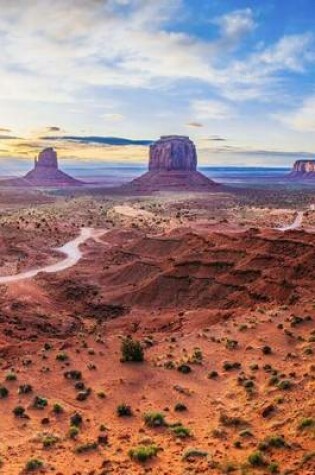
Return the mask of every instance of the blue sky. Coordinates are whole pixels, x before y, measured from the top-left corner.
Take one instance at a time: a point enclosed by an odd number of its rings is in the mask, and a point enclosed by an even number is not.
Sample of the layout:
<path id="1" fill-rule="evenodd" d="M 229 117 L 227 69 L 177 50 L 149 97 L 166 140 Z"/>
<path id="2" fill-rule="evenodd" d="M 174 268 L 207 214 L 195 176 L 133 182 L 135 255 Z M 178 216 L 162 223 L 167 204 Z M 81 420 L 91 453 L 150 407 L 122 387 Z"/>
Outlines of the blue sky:
<path id="1" fill-rule="evenodd" d="M 0 157 L 9 165 L 12 159 L 29 159 L 45 145 L 56 146 L 60 157 L 76 161 L 114 163 L 144 163 L 148 153 L 147 146 L 139 144 L 108 144 L 101 140 L 93 141 L 91 137 L 117 137 L 136 140 L 153 140 L 161 135 L 177 133 L 188 135 L 196 142 L 200 163 L 204 165 L 290 165 L 295 158 L 312 156 L 315 149 L 315 39 L 314 29 L 315 5 L 314 0 L 158 0 L 27 0 L 0 0 L 0 40 L 2 48 L 0 64 Z"/>

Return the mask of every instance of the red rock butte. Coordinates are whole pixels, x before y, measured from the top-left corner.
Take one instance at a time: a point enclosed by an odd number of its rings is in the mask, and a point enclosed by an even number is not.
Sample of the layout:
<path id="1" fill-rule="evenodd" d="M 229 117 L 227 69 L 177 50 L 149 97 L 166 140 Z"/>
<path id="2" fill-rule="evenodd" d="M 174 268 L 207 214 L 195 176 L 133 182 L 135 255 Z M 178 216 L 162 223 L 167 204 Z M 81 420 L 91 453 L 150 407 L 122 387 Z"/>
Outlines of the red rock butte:
<path id="1" fill-rule="evenodd" d="M 197 170 L 197 154 L 195 144 L 186 136 L 170 135 L 168 136 L 163 136 L 157 141 L 150 146 L 149 161 L 149 171 L 132 182 L 127 186 L 138 192 L 147 192 L 164 190 L 177 191 L 211 191 L 220 186 L 208 178 Z"/>
<path id="2" fill-rule="evenodd" d="M 83 184 L 80 181 L 73 178 L 59 169 L 58 164 L 57 154 L 55 150 L 51 148 L 46 148 L 39 153 L 38 158 L 35 158 L 34 167 L 31 171 L 27 173 L 23 179 L 24 183 L 29 185 L 44 186 L 72 186 Z"/>

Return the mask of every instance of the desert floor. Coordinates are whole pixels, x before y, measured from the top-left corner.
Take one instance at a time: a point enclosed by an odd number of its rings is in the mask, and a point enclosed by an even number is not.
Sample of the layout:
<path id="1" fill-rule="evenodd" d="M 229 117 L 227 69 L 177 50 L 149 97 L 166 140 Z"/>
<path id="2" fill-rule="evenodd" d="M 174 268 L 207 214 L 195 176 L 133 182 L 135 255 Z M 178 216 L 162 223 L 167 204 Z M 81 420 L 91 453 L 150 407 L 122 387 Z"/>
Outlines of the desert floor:
<path id="1" fill-rule="evenodd" d="M 58 248 L 77 237 L 82 227 L 97 231 L 79 247 L 83 255 L 75 264 L 57 272 L 41 272 L 34 277 L 0 284 L 0 342 L 1 370 L 0 403 L 1 408 L 0 473 L 11 475 L 26 473 L 52 473 L 56 475 L 155 474 L 181 475 L 209 473 L 313 475 L 315 471 L 315 362 L 314 358 L 315 326 L 314 280 L 315 276 L 315 194 L 287 190 L 182 194 L 133 197 L 84 192 L 76 193 L 20 190 L 15 196 L 4 190 L 0 194 L 0 278 L 59 263 L 64 257 Z M 122 345 L 127 342 L 143 348 L 144 362 L 122 362 Z M 294 222 L 298 211 L 303 213 L 302 226 L 285 232 L 280 229 Z"/>

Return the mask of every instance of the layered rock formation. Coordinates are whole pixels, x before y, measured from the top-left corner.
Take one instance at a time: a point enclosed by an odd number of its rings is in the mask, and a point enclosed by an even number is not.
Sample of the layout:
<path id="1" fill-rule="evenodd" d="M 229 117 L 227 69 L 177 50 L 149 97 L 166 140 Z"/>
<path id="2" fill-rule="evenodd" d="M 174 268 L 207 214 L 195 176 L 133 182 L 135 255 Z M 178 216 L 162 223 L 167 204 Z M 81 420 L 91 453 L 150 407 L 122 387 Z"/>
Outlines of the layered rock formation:
<path id="1" fill-rule="evenodd" d="M 25 186 L 74 186 L 81 185 L 82 182 L 73 178 L 59 169 L 57 155 L 56 151 L 52 148 L 46 148 L 40 152 L 37 158 L 35 158 L 34 164 L 34 168 L 22 178 L 19 178 L 10 180 L 2 181 L 0 185 Z"/>
<path id="2" fill-rule="evenodd" d="M 150 146 L 149 171 L 162 170 L 175 170 L 196 171 L 197 165 L 197 155 L 195 145 L 189 138 L 184 136 L 162 136 L 160 139 Z"/>
<path id="3" fill-rule="evenodd" d="M 199 172 L 197 170 L 197 155 L 195 145 L 188 137 L 184 136 L 170 135 L 172 136 L 162 136 L 160 139 L 150 146 L 149 161 L 149 171 L 140 177 L 134 180 L 128 185 L 128 189 L 132 188 L 135 192 L 151 192 L 163 190 L 177 191 L 203 191 L 212 190 L 219 186 L 214 182 Z"/>
<path id="4" fill-rule="evenodd" d="M 294 164 L 291 173 L 289 174 L 289 178 L 294 179 L 294 178 L 298 179 L 302 178 L 303 179 L 315 179 L 315 160 L 297 160 Z"/>

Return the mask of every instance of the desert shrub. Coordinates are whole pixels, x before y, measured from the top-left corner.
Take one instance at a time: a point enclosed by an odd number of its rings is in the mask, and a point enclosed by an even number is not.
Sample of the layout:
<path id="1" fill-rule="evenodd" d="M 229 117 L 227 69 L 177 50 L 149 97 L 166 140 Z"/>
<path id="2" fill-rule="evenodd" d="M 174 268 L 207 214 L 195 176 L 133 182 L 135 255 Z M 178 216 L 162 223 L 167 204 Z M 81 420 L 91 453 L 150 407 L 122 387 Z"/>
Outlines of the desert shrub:
<path id="1" fill-rule="evenodd" d="M 58 403 L 56 403 L 53 405 L 53 409 L 52 409 L 55 414 L 59 414 L 63 412 L 64 410 L 62 405 Z"/>
<path id="2" fill-rule="evenodd" d="M 287 380 L 283 380 L 279 382 L 277 386 L 278 386 L 279 389 L 284 390 L 288 390 L 292 388 L 293 384 L 291 380 L 285 379 Z"/>
<path id="3" fill-rule="evenodd" d="M 119 405 L 118 404 L 116 411 L 118 416 L 121 417 L 128 417 L 132 416 L 132 411 L 131 406 L 128 405 L 124 403 Z"/>
<path id="4" fill-rule="evenodd" d="M 181 403 L 176 403 L 175 407 L 174 405 L 174 410 L 177 412 L 182 412 L 187 411 L 187 406 L 185 404 Z"/>
<path id="5" fill-rule="evenodd" d="M 58 353 L 56 356 L 56 360 L 59 361 L 64 362 L 69 360 L 69 357 L 67 353 L 63 352 L 62 353 Z"/>
<path id="6" fill-rule="evenodd" d="M 227 427 L 237 427 L 247 425 L 246 421 L 245 421 L 241 418 L 237 416 L 229 416 L 225 413 L 221 413 L 220 416 L 219 420 L 221 424 Z"/>
<path id="7" fill-rule="evenodd" d="M 208 374 L 208 378 L 211 379 L 216 379 L 218 376 L 218 372 L 216 371 L 212 371 Z"/>
<path id="8" fill-rule="evenodd" d="M 18 389 L 18 394 L 28 394 L 32 392 L 33 390 L 32 386 L 29 384 L 22 384 L 24 385 L 20 385 Z"/>
<path id="9" fill-rule="evenodd" d="M 256 363 L 254 363 L 249 366 L 252 371 L 257 371 L 259 369 L 259 365 Z"/>
<path id="10" fill-rule="evenodd" d="M 315 419 L 310 417 L 308 418 L 303 418 L 300 422 L 298 426 L 299 431 L 300 430 L 303 430 L 307 428 L 314 427 L 315 427 Z"/>
<path id="11" fill-rule="evenodd" d="M 172 434 L 177 437 L 180 438 L 186 438 L 191 436 L 191 431 L 180 423 L 179 423 L 172 426 L 169 428 Z"/>
<path id="12" fill-rule="evenodd" d="M 259 450 L 264 451 L 269 449 L 270 448 L 283 448 L 288 447 L 288 446 L 283 436 L 279 435 L 273 435 L 271 436 L 266 438 L 261 442 L 260 442 L 258 446 Z"/>
<path id="13" fill-rule="evenodd" d="M 75 412 L 70 418 L 70 425 L 73 426 L 79 427 L 82 423 L 83 422 L 82 417 L 79 413 Z"/>
<path id="14" fill-rule="evenodd" d="M 5 377 L 6 381 L 16 381 L 17 379 L 17 375 L 15 373 L 11 372 L 9 372 L 8 374 L 7 372 L 6 379 Z"/>
<path id="15" fill-rule="evenodd" d="M 32 407 L 38 409 L 44 409 L 48 404 L 48 403 L 47 399 L 40 396 L 35 396 Z"/>
<path id="16" fill-rule="evenodd" d="M 121 347 L 121 362 L 143 362 L 144 360 L 144 352 L 140 342 L 132 339 L 131 337 L 127 337 L 122 340 Z"/>
<path id="17" fill-rule="evenodd" d="M 238 341 L 236 340 L 227 339 L 226 344 L 227 345 L 225 345 L 227 349 L 236 349 L 238 346 Z"/>
<path id="18" fill-rule="evenodd" d="M 69 428 L 68 434 L 71 439 L 75 439 L 78 435 L 80 431 L 78 427 L 73 425 Z"/>
<path id="19" fill-rule="evenodd" d="M 235 362 L 225 361 L 223 364 L 223 368 L 225 371 L 229 371 L 234 369 L 238 369 L 241 368 L 241 363 L 237 362 Z"/>
<path id="20" fill-rule="evenodd" d="M 143 463 L 157 455 L 159 449 L 158 448 L 155 444 L 152 444 L 148 445 L 140 445 L 136 447 L 129 450 L 128 454 L 130 458 L 139 462 Z"/>
<path id="21" fill-rule="evenodd" d="M 0 399 L 4 399 L 4 398 L 8 397 L 9 393 L 8 389 L 4 386 L 0 386 Z"/>
<path id="22" fill-rule="evenodd" d="M 29 472 L 38 470 L 42 468 L 44 464 L 43 463 L 40 459 L 29 459 L 31 460 L 27 461 L 25 468 L 26 471 Z"/>
<path id="23" fill-rule="evenodd" d="M 44 449 L 45 448 L 49 448 L 53 446 L 59 441 L 59 437 L 58 437 L 54 435 L 48 435 L 44 437 L 42 441 Z"/>
<path id="24" fill-rule="evenodd" d="M 248 429 L 246 429 L 244 430 L 239 433 L 239 436 L 244 438 L 253 437 L 253 433 Z"/>
<path id="25" fill-rule="evenodd" d="M 16 406 L 13 410 L 14 411 L 12 411 L 16 418 L 17 417 L 23 418 L 25 415 L 25 409 L 24 407 L 19 405 L 20 406 Z"/>
<path id="26" fill-rule="evenodd" d="M 88 452 L 96 450 L 98 447 L 98 443 L 94 441 L 95 442 L 88 442 L 80 445 L 75 448 L 75 453 L 79 454 Z"/>
<path id="27" fill-rule="evenodd" d="M 82 375 L 81 371 L 77 370 L 69 370 L 71 371 L 67 371 L 64 373 L 64 377 L 67 379 L 74 380 L 80 380 L 82 379 Z"/>
<path id="28" fill-rule="evenodd" d="M 84 401 L 88 398 L 91 393 L 91 389 L 89 388 L 88 388 L 84 390 L 79 392 L 76 397 L 76 400 L 79 401 Z"/>
<path id="29" fill-rule="evenodd" d="M 177 368 L 177 370 L 183 374 L 188 374 L 192 371 L 191 367 L 187 364 L 183 363 L 184 364 L 180 364 Z"/>
<path id="30" fill-rule="evenodd" d="M 268 471 L 272 474 L 278 474 L 279 472 L 279 464 L 276 462 L 271 462 L 268 466 Z"/>
<path id="31" fill-rule="evenodd" d="M 249 455 L 248 460 L 249 464 L 254 467 L 261 467 L 265 465 L 266 463 L 265 459 L 263 455 L 260 451 L 257 451 L 253 452 Z"/>
<path id="32" fill-rule="evenodd" d="M 145 423 L 148 427 L 158 427 L 165 426 L 166 424 L 165 418 L 164 414 L 157 412 L 149 412 L 144 415 L 144 419 Z"/>
<path id="33" fill-rule="evenodd" d="M 266 345 L 264 347 L 263 345 L 262 351 L 264 355 L 270 355 L 272 352 L 272 350 L 270 346 Z"/>
<path id="34" fill-rule="evenodd" d="M 189 448 L 184 452 L 183 457 L 182 455 L 183 460 L 187 460 L 197 458 L 203 458 L 208 456 L 208 452 L 199 449 L 193 448 Z"/>

